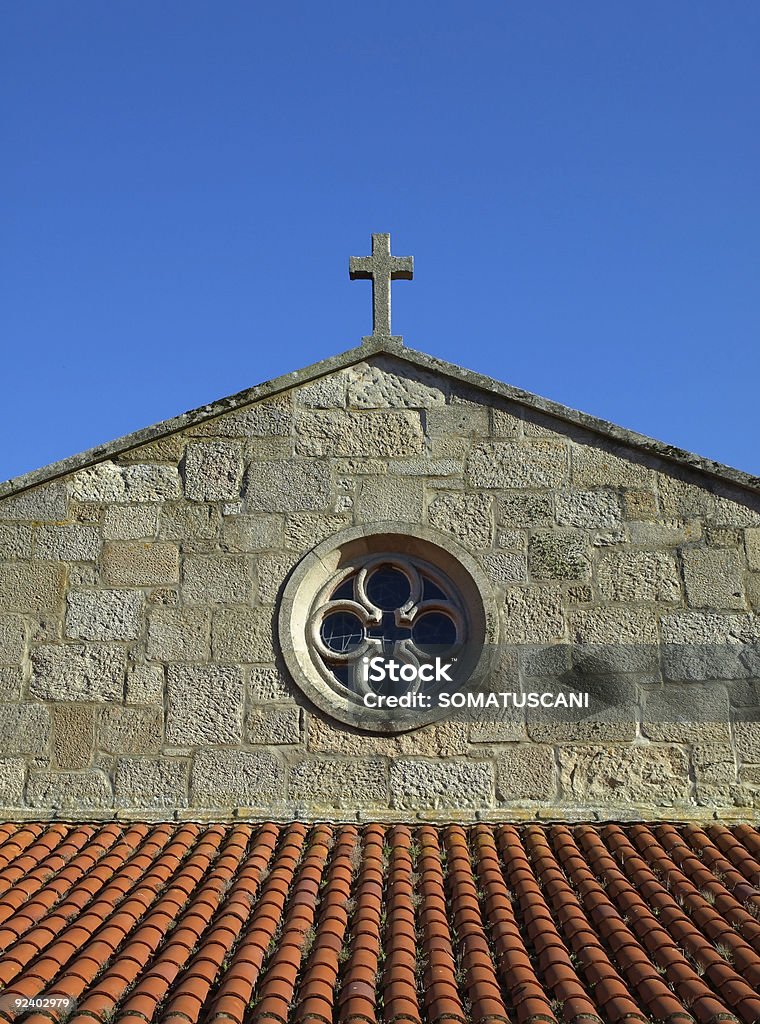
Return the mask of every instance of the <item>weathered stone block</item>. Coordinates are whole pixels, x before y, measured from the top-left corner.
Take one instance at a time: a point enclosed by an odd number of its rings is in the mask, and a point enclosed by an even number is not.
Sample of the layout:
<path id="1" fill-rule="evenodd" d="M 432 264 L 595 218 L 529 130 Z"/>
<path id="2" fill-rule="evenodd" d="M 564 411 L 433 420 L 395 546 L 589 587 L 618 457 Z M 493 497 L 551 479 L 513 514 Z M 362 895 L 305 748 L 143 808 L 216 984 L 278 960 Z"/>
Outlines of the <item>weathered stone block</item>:
<path id="1" fill-rule="evenodd" d="M 296 403 L 303 408 L 329 409 L 334 408 L 344 408 L 346 403 L 347 375 L 344 371 L 327 375 L 300 387 L 294 392 Z"/>
<path id="2" fill-rule="evenodd" d="M 113 804 L 112 787 L 108 778 L 101 770 L 91 769 L 83 771 L 31 771 L 27 786 L 27 798 L 30 806 L 47 810 L 81 811 L 86 808 L 110 808 Z"/>
<path id="3" fill-rule="evenodd" d="M 94 707 L 84 704 L 74 704 L 62 703 L 54 706 L 52 710 L 53 733 L 52 746 L 52 756 L 54 765 L 59 769 L 72 770 L 87 768 L 91 764 L 94 747 Z"/>
<path id="4" fill-rule="evenodd" d="M 348 404 L 353 408 L 372 409 L 427 408 L 434 406 L 442 406 L 445 402 L 443 379 L 435 376 L 404 367 L 380 357 L 372 362 L 357 364 L 347 369 L 348 389 Z"/>
<path id="5" fill-rule="evenodd" d="M 246 602 L 250 600 L 252 589 L 252 574 L 248 560 L 242 556 L 190 555 L 184 559 L 182 591 L 184 600 L 189 603 L 202 603 L 206 604 L 234 602 Z"/>
<path id="6" fill-rule="evenodd" d="M 564 444 L 551 441 L 515 442 L 506 441 L 480 444 L 473 446 L 467 465 L 467 480 L 472 487 L 500 488 L 558 488 L 564 484 L 567 476 L 568 452 Z"/>
<path id="7" fill-rule="evenodd" d="M 103 707 L 99 712 L 98 743 L 99 749 L 116 754 L 147 754 L 158 753 L 161 746 L 163 729 L 163 714 L 160 708 L 133 708 L 118 706 Z"/>
<path id="8" fill-rule="evenodd" d="M 505 639 L 513 643 L 540 643 L 562 638 L 566 629 L 561 592 L 545 587 L 540 588 L 510 587 L 506 593 L 504 627 Z"/>
<path id="9" fill-rule="evenodd" d="M 436 762 L 412 759 L 400 759 L 391 764 L 390 775 L 391 805 L 395 808 L 413 810 L 435 810 L 443 808 L 484 808 L 493 806 L 494 796 L 493 769 L 491 763 L 472 761 L 456 761 Z"/>
<path id="10" fill-rule="evenodd" d="M 269 752 L 250 752 L 239 750 L 200 750 L 195 756 L 191 778 L 192 805 L 196 807 L 221 808 L 248 807 L 270 808 L 272 803 L 284 799 L 285 771 L 277 756 Z"/>
<path id="11" fill-rule="evenodd" d="M 98 557 L 101 543 L 99 531 L 96 527 L 76 525 L 39 526 L 36 535 L 36 554 L 38 558 L 59 561 L 67 560 L 76 561 L 85 561 L 94 560 Z"/>
<path id="12" fill-rule="evenodd" d="M 94 644 L 41 645 L 32 651 L 32 676 L 30 684 L 30 696 L 46 700 L 63 700 L 108 701 L 122 699 L 126 666 L 125 649 L 114 645 Z"/>
<path id="13" fill-rule="evenodd" d="M 258 703 L 290 700 L 293 695 L 293 685 L 276 666 L 255 666 L 250 669 L 249 684 L 248 690 L 250 703 Z"/>
<path id="14" fill-rule="evenodd" d="M 280 554 L 265 554 L 258 557 L 255 564 L 255 569 L 258 599 L 261 604 L 272 604 L 277 600 L 279 593 L 285 582 L 297 559 L 296 555 L 290 552 Z"/>
<path id="15" fill-rule="evenodd" d="M 26 642 L 26 634 L 23 617 L 16 615 L 10 615 L 0 614 L 0 664 L 7 665 L 17 665 L 21 663 L 25 652 Z"/>
<path id="16" fill-rule="evenodd" d="M 171 665 L 168 670 L 166 736 L 167 743 L 180 747 L 188 747 L 205 744 L 240 743 L 242 739 L 244 687 L 241 671 L 235 667 Z"/>
<path id="17" fill-rule="evenodd" d="M 32 549 L 33 528 L 30 524 L 18 523 L 0 523 L 0 560 L 27 559 L 31 557 Z"/>
<path id="18" fill-rule="evenodd" d="M 117 505 L 106 507 L 103 522 L 103 537 L 107 540 L 129 540 L 152 539 L 156 536 L 158 516 L 158 510 L 156 506 L 146 505 L 124 506 Z"/>
<path id="19" fill-rule="evenodd" d="M 497 408 L 492 408 L 491 413 L 491 431 L 494 436 L 501 438 L 519 438 L 522 434 L 523 422 L 519 417 L 505 410 Z"/>
<path id="20" fill-rule="evenodd" d="M 634 489 L 625 489 L 622 496 L 624 517 L 628 520 L 637 521 L 648 521 L 655 520 L 659 513 L 657 498 L 654 492 L 650 490 Z"/>
<path id="21" fill-rule="evenodd" d="M 68 609 L 66 619 L 66 636 L 76 639 L 100 641 L 125 640 L 136 639 L 140 633 L 142 605 L 142 596 L 139 592 L 118 590 L 93 590 L 87 591 L 70 592 L 68 596 Z"/>
<path id="22" fill-rule="evenodd" d="M 36 562 L 0 562 L 0 608 L 10 611 L 23 612 L 35 612 L 45 610 L 54 610 L 61 606 L 65 584 L 66 575 L 64 567 L 56 563 Z"/>
<path id="23" fill-rule="evenodd" d="M 709 741 L 729 744 L 729 710 L 728 693 L 724 686 L 700 683 L 683 685 L 674 685 L 647 692 L 642 717 L 642 731 L 649 739 L 682 743 L 701 743 Z"/>
<path id="24" fill-rule="evenodd" d="M 378 805 L 384 807 L 388 805 L 387 763 L 381 759 L 354 758 L 347 760 L 313 758 L 303 760 L 290 768 L 288 787 L 289 799 L 310 808 L 334 808 Z"/>
<path id="25" fill-rule="evenodd" d="M 68 506 L 66 483 L 62 481 L 54 481 L 0 500 L 0 519 L 17 520 L 51 521 L 58 522 L 67 518 Z"/>
<path id="26" fill-rule="evenodd" d="M 357 507 L 357 517 L 360 522 L 372 523 L 385 520 L 419 523 L 422 519 L 423 499 L 423 480 L 412 477 L 367 476 L 362 480 Z"/>
<path id="27" fill-rule="evenodd" d="M 715 525 L 719 525 L 739 527 L 760 527 L 760 510 L 758 510 L 758 499 L 747 496 L 746 504 L 740 501 L 736 501 L 721 495 L 715 497 L 714 520 Z"/>
<path id="28" fill-rule="evenodd" d="M 685 544 L 697 543 L 700 539 L 702 531 L 700 521 L 696 520 L 661 523 L 649 522 L 629 522 L 626 527 L 631 545 L 648 548 L 676 547 Z"/>
<path id="29" fill-rule="evenodd" d="M 181 483 L 178 470 L 175 466 L 155 464 L 136 464 L 123 467 L 124 491 L 124 497 L 127 502 L 162 502 L 180 498 L 182 494 Z"/>
<path id="30" fill-rule="evenodd" d="M 491 547 L 493 539 L 492 496 L 485 494 L 467 494 L 456 492 L 439 492 L 429 507 L 428 516 L 430 524 L 438 529 L 452 534 L 463 544 L 471 550 L 486 549 Z"/>
<path id="31" fill-rule="evenodd" d="M 419 413 L 405 410 L 391 410 L 383 412 L 349 412 L 338 410 L 302 412 L 296 424 L 296 452 L 301 455 L 321 457 L 330 456 L 400 457 L 421 454 L 424 448 L 424 440 Z"/>
<path id="32" fill-rule="evenodd" d="M 760 528 L 755 527 L 744 530 L 744 539 L 748 566 L 752 569 L 760 570 Z"/>
<path id="33" fill-rule="evenodd" d="M 567 526 L 585 529 L 613 529 L 622 526 L 622 519 L 618 495 L 609 490 L 598 490 L 596 491 L 581 491 L 559 494 L 555 497 L 557 523 L 562 526 Z"/>
<path id="34" fill-rule="evenodd" d="M 674 556 L 664 552 L 627 551 L 607 553 L 601 557 L 597 568 L 597 577 L 600 595 L 605 601 L 618 602 L 653 602 L 677 604 L 682 600 L 680 581 L 677 565 Z"/>
<path id="35" fill-rule="evenodd" d="M 497 795 L 501 802 L 531 800 L 555 800 L 557 792 L 557 769 L 552 748 L 531 744 L 521 744 L 510 747 L 497 758 Z"/>
<path id="36" fill-rule="evenodd" d="M 715 497 L 699 483 L 684 481 L 660 472 L 657 477 L 657 485 L 663 516 L 670 518 L 682 519 L 697 518 L 710 518 L 715 511 Z"/>
<path id="37" fill-rule="evenodd" d="M 115 772 L 115 806 L 123 808 L 152 808 L 171 809 L 187 807 L 188 801 L 189 760 L 175 758 L 157 758 L 153 759 L 124 757 L 118 759 Z"/>
<path id="38" fill-rule="evenodd" d="M 106 461 L 78 471 L 71 479 L 71 497 L 79 502 L 104 504 L 124 502 L 126 490 L 122 468 L 110 461 Z"/>
<path id="39" fill-rule="evenodd" d="M 746 594 L 751 607 L 754 612 L 760 612 L 760 573 L 748 573 L 745 579 L 745 584 Z"/>
<path id="40" fill-rule="evenodd" d="M 443 405 L 437 408 L 431 409 L 426 413 L 426 427 L 428 435 L 432 437 L 441 436 L 468 437 L 485 436 L 489 435 L 489 409 L 485 405 L 463 404 Z"/>
<path id="41" fill-rule="evenodd" d="M 624 746 L 568 746 L 560 747 L 561 782 L 566 798 L 586 804 L 598 804 L 664 806 L 687 804 L 689 793 L 688 762 L 686 753 L 679 747 L 670 745 Z"/>
<path id="42" fill-rule="evenodd" d="M 692 548 L 684 550 L 682 554 L 687 601 L 691 607 L 730 608 L 743 608 L 744 604 L 740 574 L 741 570 L 737 551 L 724 549 Z"/>
<path id="43" fill-rule="evenodd" d="M 293 511 L 328 510 L 331 502 L 332 484 L 330 468 L 327 463 L 304 460 L 290 460 L 286 461 L 257 462 L 250 465 L 246 478 L 244 497 L 248 511 L 283 513 Z"/>
<path id="44" fill-rule="evenodd" d="M 163 668 L 158 665 L 133 665 L 128 669 L 126 683 L 126 702 L 130 704 L 151 705 L 163 705 L 163 695 L 164 675 Z"/>
<path id="45" fill-rule="evenodd" d="M 508 526 L 521 527 L 550 524 L 554 518 L 554 505 L 552 495 L 518 494 L 511 494 L 500 498 L 497 504 L 497 517 L 499 522 Z"/>
<path id="46" fill-rule="evenodd" d="M 275 745 L 299 743 L 301 731 L 300 720 L 300 709 L 293 707 L 281 708 L 254 708 L 249 711 L 245 720 L 245 733 L 247 742 L 254 744 L 268 744 Z"/>
<path id="47" fill-rule="evenodd" d="M 179 551 L 175 544 L 160 542 L 156 543 L 133 541 L 131 542 L 110 542 L 105 544 L 103 554 L 103 574 L 106 582 L 114 586 L 142 587 L 149 586 L 159 586 L 179 582 Z"/>
<path id="48" fill-rule="evenodd" d="M 222 526 L 221 543 L 223 549 L 234 552 L 256 552 L 277 549 L 283 544 L 283 516 L 261 513 L 256 515 L 242 515 L 226 518 Z M 314 514 L 296 513 L 302 520 L 309 515 L 314 522 L 323 517 Z M 308 534 L 310 524 L 307 519 L 303 530 Z M 295 545 L 286 542 L 286 546 L 291 547 Z M 292 529 L 297 533 L 297 526 Z M 341 520 L 343 517 L 332 517 Z"/>
<path id="49" fill-rule="evenodd" d="M 0 807 L 6 808 L 23 806 L 23 801 L 24 778 L 26 765 L 24 760 L 2 757 L 0 761 Z"/>
<path id="50" fill-rule="evenodd" d="M 735 742 L 737 751 L 744 762 L 755 763 L 760 763 L 760 715 L 756 712 L 754 716 L 734 722 L 734 730 Z"/>
<path id="51" fill-rule="evenodd" d="M 7 701 L 15 701 L 20 699 L 23 682 L 23 673 L 21 667 L 0 666 L 0 700 Z"/>
<path id="52" fill-rule="evenodd" d="M 182 433 L 177 433 L 162 437 L 122 453 L 118 456 L 119 462 L 126 463 L 173 462 L 178 463 L 183 455 L 187 437 Z"/>
<path id="53" fill-rule="evenodd" d="M 596 447 L 574 444 L 571 455 L 573 484 L 578 488 L 583 490 L 600 487 L 624 487 L 640 489 L 649 489 L 654 476 L 650 469 L 628 457 L 615 454 Z"/>
<path id="54" fill-rule="evenodd" d="M 540 580 L 586 580 L 591 578 L 591 564 L 588 541 L 584 534 L 569 531 L 537 530 L 530 538 L 528 549 L 528 565 L 532 579 Z"/>
<path id="55" fill-rule="evenodd" d="M 290 394 L 276 396 L 209 420 L 193 429 L 194 433 L 207 436 L 226 437 L 286 437 L 291 433 L 292 414 L 291 410 L 292 399 Z"/>
<path id="56" fill-rule="evenodd" d="M 309 550 L 321 541 L 350 526 L 351 520 L 348 515 L 301 512 L 288 514 L 285 525 L 284 546 L 299 551 Z M 276 547 L 274 543 L 268 547 Z"/>
<path id="57" fill-rule="evenodd" d="M 272 610 L 248 608 L 218 610 L 215 614 L 212 629 L 212 648 L 213 658 L 215 662 L 248 663 L 262 663 L 271 662 L 274 656 Z"/>
<path id="58" fill-rule="evenodd" d="M 524 582 L 527 578 L 527 560 L 525 554 L 505 551 L 501 551 L 496 553 L 483 555 L 482 559 L 483 567 L 489 579 L 494 583 L 501 586 Z"/>
<path id="59" fill-rule="evenodd" d="M 13 705 L 0 705 L 0 749 L 7 754 L 40 754 L 46 751 L 50 737 L 50 718 L 48 709 L 42 705 L 26 703 Z"/>
<path id="60" fill-rule="evenodd" d="M 150 660 L 166 662 L 201 662 L 209 660 L 210 611 L 204 608 L 158 608 L 150 612 L 148 623 L 147 655 Z"/>
<path id="61" fill-rule="evenodd" d="M 162 507 L 158 533 L 161 539 L 185 542 L 186 551 L 188 541 L 212 541 L 219 535 L 221 524 L 221 517 L 217 507 L 206 505 L 169 504 Z"/>
<path id="62" fill-rule="evenodd" d="M 185 458 L 185 490 L 189 500 L 198 501 L 236 500 L 240 495 L 242 483 L 243 469 L 240 446 L 224 441 L 195 442 L 188 445 Z"/>

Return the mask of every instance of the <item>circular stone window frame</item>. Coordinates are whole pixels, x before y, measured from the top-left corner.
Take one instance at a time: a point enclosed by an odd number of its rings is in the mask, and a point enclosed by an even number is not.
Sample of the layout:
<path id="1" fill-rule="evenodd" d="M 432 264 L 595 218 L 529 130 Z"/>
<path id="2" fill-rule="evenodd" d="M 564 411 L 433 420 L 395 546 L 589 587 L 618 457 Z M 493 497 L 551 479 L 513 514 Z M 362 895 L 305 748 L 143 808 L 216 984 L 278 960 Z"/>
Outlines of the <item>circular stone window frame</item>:
<path id="1" fill-rule="evenodd" d="M 291 572 L 282 595 L 278 619 L 280 648 L 290 676 L 311 702 L 333 719 L 366 731 L 378 733 L 398 733 L 413 730 L 446 717 L 448 709 L 367 708 L 360 700 L 343 696 L 325 676 L 311 638 L 310 630 L 315 612 L 314 602 L 340 571 L 383 556 L 416 559 L 427 563 L 451 582 L 460 596 L 466 617 L 468 658 L 463 659 L 465 679 L 452 685 L 452 689 L 477 689 L 484 679 L 489 663 L 488 652 L 498 635 L 498 613 L 490 582 L 474 557 L 455 542 L 451 536 L 422 525 L 388 521 L 373 525 L 349 528 L 329 537 L 306 554 Z"/>

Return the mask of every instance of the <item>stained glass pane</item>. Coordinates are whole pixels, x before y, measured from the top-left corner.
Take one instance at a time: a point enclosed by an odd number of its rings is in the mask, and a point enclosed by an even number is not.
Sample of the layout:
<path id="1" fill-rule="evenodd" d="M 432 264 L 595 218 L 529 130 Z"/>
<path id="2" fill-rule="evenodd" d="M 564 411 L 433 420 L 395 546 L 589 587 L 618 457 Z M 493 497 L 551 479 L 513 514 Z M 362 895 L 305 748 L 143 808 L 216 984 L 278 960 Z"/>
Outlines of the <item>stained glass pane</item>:
<path id="1" fill-rule="evenodd" d="M 321 637 L 323 642 L 328 649 L 337 653 L 347 653 L 359 647 L 364 638 L 363 625 L 357 616 L 349 612 L 341 611 L 327 615 L 322 622 L 321 631 Z"/>
<path id="2" fill-rule="evenodd" d="M 366 584 L 366 592 L 371 602 L 377 607 L 384 611 L 392 611 L 402 607 L 409 599 L 411 592 L 411 587 L 408 579 L 401 571 L 389 566 L 382 566 L 372 573 Z"/>
<path id="3" fill-rule="evenodd" d="M 442 654 L 456 642 L 456 628 L 454 623 L 448 615 L 438 611 L 432 611 L 423 615 L 416 620 L 412 627 L 412 638 L 415 644 L 420 650 L 435 654 Z"/>

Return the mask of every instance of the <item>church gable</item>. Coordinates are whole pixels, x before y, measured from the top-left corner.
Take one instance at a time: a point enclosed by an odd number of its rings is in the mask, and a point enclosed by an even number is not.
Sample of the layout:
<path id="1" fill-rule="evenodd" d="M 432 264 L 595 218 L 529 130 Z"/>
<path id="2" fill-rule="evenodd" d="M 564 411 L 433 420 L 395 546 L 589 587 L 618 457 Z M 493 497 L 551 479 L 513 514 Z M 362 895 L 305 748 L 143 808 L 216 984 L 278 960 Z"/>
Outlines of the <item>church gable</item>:
<path id="1" fill-rule="evenodd" d="M 366 347 L 310 373 L 294 375 L 113 446 L 85 466 L 0 499 L 0 728 L 7 740 L 0 781 L 0 802 L 20 813 L 136 813 L 152 808 L 193 816 L 224 813 L 338 815 L 360 807 L 380 818 L 410 809 L 429 817 L 594 812 L 692 814 L 696 808 L 748 808 L 758 800 L 756 696 L 749 657 L 760 637 L 760 504 L 749 480 L 605 425 L 417 354 Z M 570 686 L 597 693 L 597 705 L 571 717 L 511 708 L 485 714 L 371 718 L 341 708 L 321 679 L 303 669 L 294 633 L 308 629 L 301 582 L 318 562 L 334 567 L 347 550 L 373 559 L 397 546 L 399 572 L 434 590 L 441 624 L 460 605 L 483 604 L 468 629 L 501 658 L 486 680 L 495 690 L 521 692 Z M 709 722 L 689 719 L 697 691 Z M 310 601 L 330 580 L 317 578 Z"/>

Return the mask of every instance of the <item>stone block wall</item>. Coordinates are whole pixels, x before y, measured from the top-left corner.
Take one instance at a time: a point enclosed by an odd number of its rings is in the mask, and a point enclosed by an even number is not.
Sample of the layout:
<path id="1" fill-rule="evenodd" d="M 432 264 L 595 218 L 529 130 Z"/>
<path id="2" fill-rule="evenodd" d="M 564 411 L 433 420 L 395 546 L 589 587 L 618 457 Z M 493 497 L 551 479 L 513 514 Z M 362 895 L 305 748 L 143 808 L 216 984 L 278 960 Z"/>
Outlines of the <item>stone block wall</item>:
<path id="1" fill-rule="evenodd" d="M 760 691 L 754 645 L 760 641 L 760 503 L 757 494 L 637 451 L 455 379 L 377 354 L 258 402 L 225 412 L 0 500 L 0 805 L 3 817 L 271 817 L 428 819 L 747 816 L 760 805 Z M 574 672 L 614 687 L 627 713 L 564 722 L 513 715 L 491 720 L 453 718 L 398 735 L 363 735 L 314 709 L 291 681 L 281 662 L 275 625 L 279 595 L 291 569 L 315 544 L 350 526 L 388 520 L 426 525 L 451 537 L 477 559 L 497 596 L 501 642 L 523 649 L 507 671 L 511 689 Z M 594 660 L 593 652 L 613 646 L 633 653 L 612 665 Z"/>

